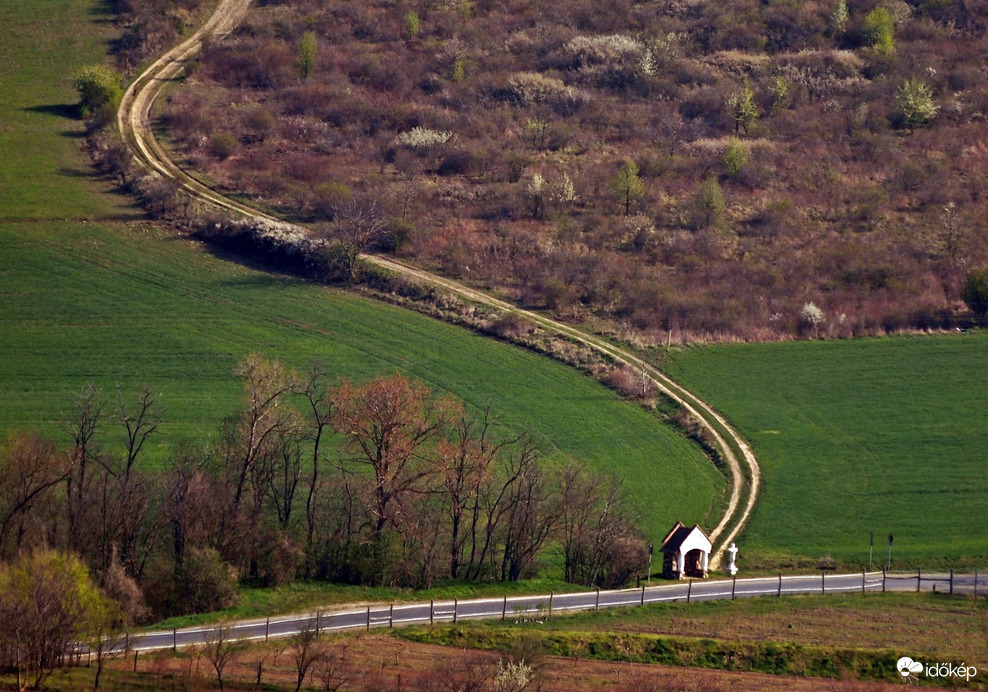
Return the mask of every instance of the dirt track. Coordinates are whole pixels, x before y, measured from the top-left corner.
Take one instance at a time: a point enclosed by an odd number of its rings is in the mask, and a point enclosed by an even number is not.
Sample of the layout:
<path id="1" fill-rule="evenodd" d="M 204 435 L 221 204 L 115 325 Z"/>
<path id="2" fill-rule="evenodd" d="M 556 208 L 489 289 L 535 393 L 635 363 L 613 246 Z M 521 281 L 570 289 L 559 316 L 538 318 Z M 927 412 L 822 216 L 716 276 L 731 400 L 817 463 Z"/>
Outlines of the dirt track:
<path id="1" fill-rule="evenodd" d="M 472 301 L 518 314 L 548 330 L 579 341 L 619 362 L 647 373 L 657 388 L 689 411 L 710 433 L 718 446 L 730 472 L 731 495 L 722 519 L 709 535 L 715 546 L 709 567 L 716 570 L 726 549 L 747 523 L 757 498 L 760 485 L 760 468 L 749 446 L 719 413 L 633 353 L 602 338 L 536 313 L 524 310 L 460 283 L 385 257 L 365 256 L 365 260 L 395 273 L 438 286 Z M 174 162 L 153 135 L 150 116 L 155 101 L 166 84 L 181 76 L 187 62 L 197 54 L 205 37 L 220 38 L 235 28 L 248 11 L 252 0 L 220 0 L 214 14 L 197 32 L 156 61 L 134 81 L 123 97 L 118 114 L 119 130 L 138 161 L 149 169 L 179 182 L 186 192 L 199 201 L 277 226 L 288 226 L 284 222 L 225 197 L 196 180 Z"/>

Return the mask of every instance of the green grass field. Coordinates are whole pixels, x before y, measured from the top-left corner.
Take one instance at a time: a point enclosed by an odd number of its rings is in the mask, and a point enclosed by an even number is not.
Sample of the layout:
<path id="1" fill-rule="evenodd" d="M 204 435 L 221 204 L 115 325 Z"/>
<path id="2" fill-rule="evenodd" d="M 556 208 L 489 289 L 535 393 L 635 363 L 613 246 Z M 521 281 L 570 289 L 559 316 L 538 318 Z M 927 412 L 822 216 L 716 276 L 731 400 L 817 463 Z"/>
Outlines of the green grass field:
<path id="1" fill-rule="evenodd" d="M 695 348 L 674 354 L 667 365 L 669 373 L 722 411 L 752 443 L 764 470 L 764 490 L 751 523 L 738 543 L 742 555 L 767 565 L 799 555 L 814 559 L 829 555 L 844 563 L 867 564 L 870 532 L 875 532 L 875 565 L 885 565 L 888 534 L 894 534 L 892 566 L 949 566 L 964 563 L 983 567 L 988 561 L 988 475 L 985 471 L 988 446 L 988 385 L 984 370 L 988 357 L 988 332 L 856 341 L 810 342 Z"/>
<path id="2" fill-rule="evenodd" d="M 88 163 L 79 149 L 79 123 L 66 116 L 74 99 L 70 76 L 80 64 L 99 61 L 106 48 L 95 0 L 50 0 L 39 4 L 0 0 L 5 35 L 21 38 L 0 43 L 0 193 L 0 432 L 30 426 L 65 443 L 60 427 L 74 394 L 91 381 L 112 397 L 117 384 L 130 393 L 148 384 L 161 394 L 166 419 L 148 456 L 158 464 L 177 440 L 206 441 L 237 405 L 241 385 L 232 374 L 236 361 L 254 349 L 299 369 L 319 358 L 333 375 L 357 379 L 399 371 L 423 380 L 435 390 L 450 392 L 478 408 L 490 403 L 508 430 L 533 434 L 554 458 L 573 457 L 622 478 L 643 514 L 643 525 L 656 541 L 674 520 L 702 521 L 723 495 L 724 480 L 692 444 L 645 412 L 573 370 L 533 354 L 418 315 L 339 292 L 267 274 L 215 258 L 189 242 L 143 221 L 124 198 L 108 194 L 89 175 Z M 105 433 L 111 445 L 119 432 L 110 427 Z"/>

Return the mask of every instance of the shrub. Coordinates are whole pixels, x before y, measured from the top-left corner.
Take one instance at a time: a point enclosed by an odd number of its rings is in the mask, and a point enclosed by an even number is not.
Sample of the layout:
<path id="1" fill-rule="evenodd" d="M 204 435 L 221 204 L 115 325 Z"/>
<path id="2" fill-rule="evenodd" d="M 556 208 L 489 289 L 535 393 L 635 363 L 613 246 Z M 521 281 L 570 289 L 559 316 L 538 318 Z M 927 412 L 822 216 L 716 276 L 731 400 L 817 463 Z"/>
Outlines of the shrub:
<path id="1" fill-rule="evenodd" d="M 512 340 L 527 336 L 536 332 L 537 328 L 535 324 L 528 320 L 513 313 L 506 313 L 500 317 L 489 326 L 487 330 L 492 334 L 502 339 L 508 340 Z"/>
<path id="2" fill-rule="evenodd" d="M 523 105 L 528 105 L 544 103 L 558 109 L 577 108 L 589 100 L 589 96 L 574 88 L 568 86 L 560 79 L 539 73 L 524 72 L 513 75 L 508 82 L 508 92 L 510 100 Z"/>
<path id="3" fill-rule="evenodd" d="M 203 547 L 189 550 L 179 576 L 179 588 L 186 611 L 195 613 L 222 610 L 230 607 L 238 601 L 236 572 L 233 567 L 223 561 L 218 552 L 214 548 Z"/>
<path id="4" fill-rule="evenodd" d="M 968 272 L 962 292 L 962 299 L 979 320 L 984 323 L 988 317 L 988 268 L 972 270 Z"/>
<path id="5" fill-rule="evenodd" d="M 237 140 L 231 133 L 221 132 L 213 135 L 210 139 L 208 150 L 211 155 L 220 160 L 225 160 L 231 156 L 237 151 L 239 144 Z"/>
<path id="6" fill-rule="evenodd" d="M 748 127 L 758 118 L 758 111 L 754 97 L 754 92 L 746 78 L 741 87 L 728 98 L 727 104 L 730 116 L 735 125 L 735 136 L 741 128 L 748 135 Z"/>
<path id="7" fill-rule="evenodd" d="M 465 149 L 458 149 L 448 153 L 440 163 L 437 169 L 437 174 L 441 176 L 445 176 L 466 175 L 472 173 L 476 166 L 477 159 L 473 152 Z"/>
<path id="8" fill-rule="evenodd" d="M 919 126 L 925 126 L 933 120 L 939 110 L 939 106 L 934 102 L 930 88 L 922 80 L 908 79 L 896 90 L 896 120 L 905 128 L 912 130 Z"/>
<path id="9" fill-rule="evenodd" d="M 815 330 L 825 323 L 826 319 L 822 310 L 812 302 L 805 303 L 799 314 L 799 323 L 801 330 L 808 331 Z"/>
<path id="10" fill-rule="evenodd" d="M 862 27 L 862 33 L 870 45 L 874 46 L 880 55 L 889 56 L 894 52 L 894 38 L 895 24 L 889 11 L 883 6 L 878 6 L 866 15 Z"/>
<path id="11" fill-rule="evenodd" d="M 76 73 L 73 79 L 73 85 L 79 94 L 80 100 L 79 106 L 82 117 L 88 117 L 97 109 L 106 103 L 115 108 L 119 103 L 122 96 L 121 78 L 115 71 L 103 65 L 91 65 L 82 68 Z"/>
<path id="12" fill-rule="evenodd" d="M 701 230 L 705 229 L 722 230 L 726 222 L 726 204 L 722 190 L 716 179 L 711 177 L 703 181 L 698 188 L 693 201 L 692 222 L 694 230 Z"/>
<path id="13" fill-rule="evenodd" d="M 728 175 L 735 179 L 749 163 L 749 153 L 748 148 L 741 143 L 737 138 L 732 137 L 725 151 L 723 159 Z"/>
<path id="14" fill-rule="evenodd" d="M 563 48 L 563 54 L 577 67 L 599 64 L 610 65 L 619 64 L 625 61 L 637 61 L 644 51 L 644 46 L 637 40 L 628 36 L 619 34 L 598 36 L 578 36 L 568 42 Z"/>
<path id="15" fill-rule="evenodd" d="M 452 131 L 439 131 L 421 127 L 415 127 L 410 130 L 399 134 L 394 141 L 396 145 L 412 149 L 425 150 L 439 146 L 448 142 L 453 136 Z"/>
<path id="16" fill-rule="evenodd" d="M 413 39 L 418 36 L 420 29 L 420 16 L 415 12 L 408 12 L 404 19 L 404 30 L 407 37 Z"/>

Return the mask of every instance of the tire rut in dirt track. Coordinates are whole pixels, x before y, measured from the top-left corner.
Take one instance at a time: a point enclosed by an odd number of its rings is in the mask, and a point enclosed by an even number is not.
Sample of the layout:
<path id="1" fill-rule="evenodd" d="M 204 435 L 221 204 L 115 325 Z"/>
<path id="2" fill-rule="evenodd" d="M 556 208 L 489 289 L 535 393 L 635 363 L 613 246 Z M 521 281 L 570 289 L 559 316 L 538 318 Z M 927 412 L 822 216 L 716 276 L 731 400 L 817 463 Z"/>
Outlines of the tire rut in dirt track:
<path id="1" fill-rule="evenodd" d="M 731 494 L 723 518 L 709 535 L 716 547 L 710 563 L 711 569 L 716 569 L 726 549 L 747 523 L 757 498 L 760 482 L 760 468 L 749 446 L 719 413 L 664 374 L 629 351 L 599 337 L 533 312 L 525 310 L 470 287 L 394 260 L 377 256 L 364 256 L 365 260 L 387 270 L 444 288 L 472 301 L 518 314 L 548 330 L 578 341 L 617 361 L 644 371 L 659 390 L 689 411 L 711 435 L 727 465 L 730 475 Z M 125 141 L 141 164 L 159 174 L 176 180 L 188 194 L 207 204 L 271 224 L 286 225 L 282 221 L 227 198 L 196 180 L 174 162 L 153 135 L 151 124 L 151 111 L 164 86 L 182 75 L 185 66 L 199 51 L 205 38 L 222 37 L 234 29 L 247 13 L 252 0 L 220 0 L 215 12 L 198 31 L 157 60 L 130 85 L 123 98 L 118 113 L 118 126 Z M 741 451 L 740 461 L 733 448 Z"/>

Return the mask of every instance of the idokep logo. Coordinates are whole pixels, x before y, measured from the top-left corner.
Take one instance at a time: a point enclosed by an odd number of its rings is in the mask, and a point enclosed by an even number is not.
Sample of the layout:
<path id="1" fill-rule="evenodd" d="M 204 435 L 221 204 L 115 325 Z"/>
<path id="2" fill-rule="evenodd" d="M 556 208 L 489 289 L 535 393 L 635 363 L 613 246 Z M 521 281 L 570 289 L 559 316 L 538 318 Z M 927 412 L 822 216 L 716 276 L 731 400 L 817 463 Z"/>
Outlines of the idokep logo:
<path id="1" fill-rule="evenodd" d="M 957 665 L 946 663 L 935 663 L 924 666 L 921 662 L 915 661 L 909 657 L 902 657 L 897 662 L 897 669 L 904 680 L 912 680 L 924 675 L 931 678 L 964 678 L 967 682 L 977 675 L 977 668 L 963 664 Z"/>
<path id="2" fill-rule="evenodd" d="M 901 657 L 897 663 L 897 668 L 900 674 L 903 678 L 907 678 L 920 675 L 923 671 L 923 664 L 915 661 L 909 657 Z"/>

